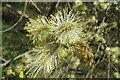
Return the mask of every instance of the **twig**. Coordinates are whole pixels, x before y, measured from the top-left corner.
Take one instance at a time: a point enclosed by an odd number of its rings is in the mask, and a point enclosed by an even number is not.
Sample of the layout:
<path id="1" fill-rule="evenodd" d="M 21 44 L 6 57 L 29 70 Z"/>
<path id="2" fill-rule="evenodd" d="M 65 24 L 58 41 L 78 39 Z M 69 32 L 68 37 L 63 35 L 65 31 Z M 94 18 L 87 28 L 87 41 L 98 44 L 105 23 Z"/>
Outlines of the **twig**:
<path id="1" fill-rule="evenodd" d="M 16 26 L 17 24 L 18 26 L 18 24 L 23 18 L 26 11 L 27 5 L 27 0 L 26 1 L 26 3 L 25 4 L 23 13 L 19 19 L 14 25 L 9 28 L 2 31 L 0 31 L 1 32 L 6 32 L 10 30 Z"/>
<path id="2" fill-rule="evenodd" d="M 9 60 L 2 64 L 0 64 L 0 68 L 2 65 L 2 67 L 7 65 L 7 64 L 11 62 L 12 59 Z"/>
<path id="3" fill-rule="evenodd" d="M 13 28 L 22 20 L 23 16 L 21 16 L 19 20 L 12 26 L 9 28 L 2 31 L 0 31 L 1 32 L 6 32 L 12 29 Z"/>
<path id="4" fill-rule="evenodd" d="M 87 79 L 91 73 L 92 73 L 95 68 L 99 63 L 100 62 L 100 58 L 99 58 L 96 63 L 97 64 L 94 64 L 87 74 L 86 77 Z"/>
<path id="5" fill-rule="evenodd" d="M 34 51 L 36 50 L 32 50 L 28 51 L 14 58 L 13 61 L 15 61 L 15 60 L 20 58 L 29 53 Z"/>
<path id="6" fill-rule="evenodd" d="M 2 65 L 2 67 L 7 65 L 8 64 L 12 61 L 14 61 L 26 55 L 27 54 L 32 52 L 36 50 L 31 50 L 29 51 L 28 51 L 22 54 L 17 56 L 14 58 L 7 61 L 4 61 L 6 62 L 0 65 L 1 67 Z"/>
<path id="7" fill-rule="evenodd" d="M 110 53 L 108 56 L 108 79 L 110 79 Z"/>
<path id="8" fill-rule="evenodd" d="M 97 64 L 93 64 L 92 68 L 90 69 L 86 76 L 87 79 L 91 73 L 92 73 L 95 67 L 99 64 L 100 60 L 100 58 L 99 58 L 96 63 Z M 98 45 L 97 52 L 97 54 L 100 48 L 101 44 L 101 43 Z M 102 59 L 103 59 L 103 58 L 102 57 Z"/>
<path id="9" fill-rule="evenodd" d="M 72 9 L 70 3 L 71 2 L 68 2 L 68 6 L 71 11 Z"/>
<path id="10" fill-rule="evenodd" d="M 22 16 L 23 15 L 22 11 L 16 11 L 14 8 L 13 9 L 11 5 L 7 4 L 5 4 L 5 7 L 9 9 L 14 12 L 20 16 Z M 29 19 L 29 16 L 28 15 L 24 13 L 24 15 L 23 17 L 26 19 Z"/>
<path id="11" fill-rule="evenodd" d="M 6 62 L 7 60 L 1 57 L 0 58 L 0 59 Z"/>
<path id="12" fill-rule="evenodd" d="M 60 2 L 60 0 L 58 0 L 58 1 L 55 7 L 57 9 L 58 6 Z"/>
<path id="13" fill-rule="evenodd" d="M 42 13 L 40 9 L 39 9 L 35 3 L 31 0 L 30 1 L 31 3 L 36 9 L 41 15 Z"/>
<path id="14" fill-rule="evenodd" d="M 119 71 L 112 63 L 111 61 L 110 63 L 111 65 L 116 71 L 117 72 L 119 73 Z M 109 62 L 107 61 L 109 60 L 105 59 L 106 62 Z"/>
<path id="15" fill-rule="evenodd" d="M 97 63 L 93 65 L 91 69 L 89 71 L 86 76 L 87 79 L 91 73 L 92 73 L 94 69 L 100 62 L 100 57 L 97 61 Z M 108 13 L 108 11 L 111 5 L 109 5 L 107 9 L 105 14 L 107 15 Z M 110 70 L 110 69 L 108 69 L 108 78 L 109 78 Z M 103 17 L 102 23 L 103 22 L 104 22 L 106 17 Z M 101 44 L 100 44 L 97 49 L 97 53 L 99 50 L 99 48 Z M 110 64 L 108 64 L 108 68 L 109 68 L 110 68 Z M 104 59 L 103 57 L 101 61 Z M 106 54 L 102 55 L 105 56 L 105 55 Z M 110 60 L 110 59 L 109 58 L 109 60 Z"/>
<path id="16" fill-rule="evenodd" d="M 114 69 L 119 73 L 118 69 L 111 63 L 110 62 L 111 66 L 113 66 Z"/>
<path id="17" fill-rule="evenodd" d="M 105 14 L 107 15 L 108 14 L 108 10 L 109 10 L 111 5 L 109 5 L 106 10 Z M 107 16 L 104 16 L 102 22 L 104 22 L 106 17 Z"/>

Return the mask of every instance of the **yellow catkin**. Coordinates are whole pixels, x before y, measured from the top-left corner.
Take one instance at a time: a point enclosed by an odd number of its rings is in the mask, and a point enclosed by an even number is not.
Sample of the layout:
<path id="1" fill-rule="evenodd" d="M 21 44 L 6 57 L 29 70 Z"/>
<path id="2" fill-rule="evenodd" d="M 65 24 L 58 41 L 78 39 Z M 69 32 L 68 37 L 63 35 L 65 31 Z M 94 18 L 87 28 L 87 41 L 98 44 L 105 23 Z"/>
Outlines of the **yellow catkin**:
<path id="1" fill-rule="evenodd" d="M 11 74 L 15 75 L 15 73 L 11 70 L 13 69 L 9 69 L 8 71 L 7 69 L 7 74 L 10 75 Z"/>
<path id="2" fill-rule="evenodd" d="M 24 74 L 22 70 L 19 75 L 20 78 L 24 78 Z"/>

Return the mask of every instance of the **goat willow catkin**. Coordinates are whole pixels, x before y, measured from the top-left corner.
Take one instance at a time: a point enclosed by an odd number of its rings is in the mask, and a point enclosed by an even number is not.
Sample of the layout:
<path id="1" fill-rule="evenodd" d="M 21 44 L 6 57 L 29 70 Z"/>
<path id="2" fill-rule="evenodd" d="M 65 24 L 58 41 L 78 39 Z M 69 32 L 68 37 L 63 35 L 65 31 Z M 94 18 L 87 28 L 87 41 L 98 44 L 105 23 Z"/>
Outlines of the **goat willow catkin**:
<path id="1" fill-rule="evenodd" d="M 45 77 L 47 73 L 48 76 L 52 74 L 53 73 L 55 69 L 59 68 L 59 65 L 63 65 L 64 67 L 64 63 L 66 63 L 70 62 L 72 57 L 76 57 L 80 61 L 76 63 L 84 63 L 84 64 L 78 64 L 81 65 L 87 64 L 89 67 L 93 62 L 94 54 L 93 56 L 92 50 L 89 46 L 89 44 L 84 42 L 88 39 L 87 33 L 85 33 L 86 25 L 83 19 L 80 15 L 79 12 L 70 11 L 69 12 L 67 8 L 66 8 L 61 11 L 58 11 L 55 15 L 51 15 L 51 17 L 52 18 L 48 19 L 44 16 L 40 16 L 36 19 L 30 19 L 27 23 L 24 29 L 28 31 L 29 33 L 30 38 L 33 40 L 33 43 L 35 46 L 36 51 L 32 52 L 32 57 L 28 58 L 30 60 L 27 66 L 26 67 L 28 77 Z M 91 36 L 91 34 L 88 35 Z"/>

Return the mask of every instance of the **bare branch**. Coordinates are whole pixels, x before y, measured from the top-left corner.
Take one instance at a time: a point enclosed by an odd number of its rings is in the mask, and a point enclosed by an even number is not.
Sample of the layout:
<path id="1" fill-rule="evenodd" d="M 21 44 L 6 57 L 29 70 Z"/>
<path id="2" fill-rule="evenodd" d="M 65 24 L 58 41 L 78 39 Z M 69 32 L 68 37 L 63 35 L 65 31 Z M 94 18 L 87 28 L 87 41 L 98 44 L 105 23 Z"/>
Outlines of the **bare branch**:
<path id="1" fill-rule="evenodd" d="M 60 0 L 58 0 L 58 1 L 55 7 L 57 9 L 58 6 L 60 2 Z"/>
<path id="2" fill-rule="evenodd" d="M 91 68 L 88 73 L 87 72 L 86 78 L 90 78 L 89 77 L 92 73 L 97 65 L 99 64 L 101 59 L 99 58 L 96 63 L 97 64 L 93 64 Z M 97 52 L 98 53 L 100 49 L 101 43 L 98 45 Z M 103 57 L 105 55 L 104 53 Z M 102 59 L 103 59 L 103 58 L 102 57 Z"/>
<path id="3" fill-rule="evenodd" d="M 20 16 L 22 16 L 23 14 L 22 12 L 24 11 L 18 11 L 20 10 L 16 11 L 14 8 L 13 9 L 11 5 L 7 4 L 5 4 L 5 7 L 9 9 L 14 12 Z M 24 13 L 24 17 L 23 15 L 23 17 L 27 19 L 29 19 L 29 16 L 28 15 Z M 25 9 L 25 8 L 24 7 L 24 9 Z"/>
<path id="4" fill-rule="evenodd" d="M 6 62 L 7 60 L 1 57 L 0 58 L 0 59 Z"/>
<path id="5" fill-rule="evenodd" d="M 19 55 L 14 58 L 7 61 L 4 61 L 6 62 L 0 65 L 1 67 L 2 65 L 2 67 L 7 65 L 8 64 L 12 61 L 14 61 L 26 55 L 27 54 L 31 53 L 32 52 L 36 50 L 31 50 L 29 51 L 28 51 L 20 55 Z"/>
<path id="6" fill-rule="evenodd" d="M 26 1 L 26 3 L 25 4 L 23 13 L 19 19 L 14 25 L 9 28 L 2 31 L 0 31 L 1 32 L 6 32 L 10 30 L 16 26 L 17 24 L 18 26 L 18 24 L 23 18 L 25 14 L 27 6 L 27 0 Z"/>
<path id="7" fill-rule="evenodd" d="M 68 3 L 67 3 L 70 10 L 72 10 L 72 9 L 69 1 Z"/>
<path id="8" fill-rule="evenodd" d="M 110 53 L 108 56 L 108 80 L 110 77 L 110 62 L 111 64 L 110 57 Z"/>
<path id="9" fill-rule="evenodd" d="M 110 63 L 113 68 L 119 73 L 119 70 L 111 63 Z"/>
<path id="10" fill-rule="evenodd" d="M 40 14 L 42 14 L 41 10 L 37 7 L 37 5 L 31 0 L 30 1 L 31 3 Z"/>
<path id="11" fill-rule="evenodd" d="M 6 32 L 10 30 L 16 26 L 17 24 L 18 26 L 18 23 L 22 20 L 23 16 L 21 16 L 19 20 L 12 26 L 9 28 L 2 31 L 0 31 L 1 32 Z"/>
<path id="12" fill-rule="evenodd" d="M 5 66 L 9 63 L 10 63 L 12 59 L 9 60 L 2 64 L 0 64 L 0 66 Z"/>
<path id="13" fill-rule="evenodd" d="M 28 51 L 20 55 L 19 55 L 12 60 L 14 61 L 26 55 L 27 54 L 32 52 L 36 50 L 31 50 L 29 51 Z"/>
<path id="14" fill-rule="evenodd" d="M 91 69 L 89 71 L 86 76 L 87 79 L 91 73 L 92 73 L 95 68 L 99 63 L 100 61 L 100 57 L 97 61 L 97 63 L 93 65 Z"/>
<path id="15" fill-rule="evenodd" d="M 115 65 L 111 62 L 110 61 L 111 67 L 113 67 L 115 71 L 119 73 L 119 70 L 115 67 L 117 66 L 113 66 Z M 109 62 L 108 59 L 105 59 L 106 62 Z"/>

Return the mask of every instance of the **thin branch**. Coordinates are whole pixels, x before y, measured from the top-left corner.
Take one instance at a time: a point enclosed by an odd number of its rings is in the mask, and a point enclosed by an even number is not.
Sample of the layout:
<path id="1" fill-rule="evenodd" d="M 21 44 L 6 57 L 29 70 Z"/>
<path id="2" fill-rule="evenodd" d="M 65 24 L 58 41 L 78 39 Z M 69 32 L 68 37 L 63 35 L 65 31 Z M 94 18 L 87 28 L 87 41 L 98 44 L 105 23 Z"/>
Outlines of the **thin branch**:
<path id="1" fill-rule="evenodd" d="M 1 32 L 6 32 L 12 29 L 13 28 L 22 20 L 23 16 L 21 16 L 19 20 L 12 26 L 9 28 L 2 31 L 0 31 Z"/>
<path id="2" fill-rule="evenodd" d="M 110 10 L 111 5 L 109 5 L 106 10 L 105 14 L 107 15 L 108 13 L 109 8 Z M 104 16 L 102 22 L 105 22 L 106 16 Z"/>
<path id="3" fill-rule="evenodd" d="M 110 63 L 111 65 L 115 70 L 115 71 L 119 73 L 119 71 L 114 65 L 111 61 Z M 106 62 L 109 62 L 107 61 L 109 60 L 105 59 Z"/>
<path id="4" fill-rule="evenodd" d="M 100 58 L 96 61 L 98 62 L 92 66 L 92 67 L 89 71 L 86 76 L 87 79 L 91 73 L 92 75 L 92 73 L 94 69 L 100 62 L 100 60 L 103 61 L 104 58 L 102 58 L 102 60 Z M 108 11 L 111 5 L 109 5 L 107 9 L 105 14 L 107 15 L 108 13 Z M 102 23 L 103 22 L 104 22 L 106 18 L 107 17 L 103 17 Z M 108 71 L 108 77 L 109 79 L 110 69 Z M 99 50 L 99 48 L 101 44 L 100 44 L 97 49 L 97 53 Z M 109 67 L 110 68 L 110 64 L 108 64 L 108 69 Z M 106 54 L 102 55 L 105 56 L 105 55 Z"/>
<path id="5" fill-rule="evenodd" d="M 57 9 L 60 2 L 60 0 L 58 0 L 58 2 L 56 4 L 55 8 Z"/>
<path id="6" fill-rule="evenodd" d="M 70 10 L 72 10 L 72 9 L 69 1 L 68 3 L 67 3 Z"/>
<path id="7" fill-rule="evenodd" d="M 0 66 L 3 66 L 1 67 L 5 66 L 13 60 L 11 59 L 2 64 L 0 64 Z"/>
<path id="8" fill-rule="evenodd" d="M 5 7 L 9 9 L 14 12 L 20 16 L 22 16 L 23 15 L 22 11 L 16 11 L 14 8 L 13 9 L 11 5 L 7 4 L 5 4 Z M 24 13 L 24 15 L 23 17 L 26 19 L 29 19 L 29 16 L 28 15 Z"/>
<path id="9" fill-rule="evenodd" d="M 94 64 L 87 74 L 86 77 L 87 79 L 91 73 L 92 73 L 95 68 L 99 63 L 100 62 L 100 58 L 99 58 L 96 63 L 97 64 Z"/>
<path id="10" fill-rule="evenodd" d="M 119 70 L 111 63 L 110 62 L 111 65 L 116 71 L 117 72 L 119 73 Z"/>
<path id="11" fill-rule="evenodd" d="M 40 14 L 42 14 L 42 12 L 32 0 L 30 0 L 31 3 Z"/>
<path id="12" fill-rule="evenodd" d="M 27 54 L 31 53 L 32 52 L 37 50 L 31 50 L 29 51 L 28 51 L 22 54 L 17 56 L 14 58 L 7 61 L 4 61 L 6 62 L 0 65 L 1 67 L 2 65 L 2 67 L 7 65 L 8 64 L 12 61 L 14 61 L 26 55 Z"/>
<path id="13" fill-rule="evenodd" d="M 108 80 L 110 77 L 110 53 L 108 56 Z"/>
<path id="14" fill-rule="evenodd" d="M 97 64 L 93 64 L 92 68 L 90 69 L 86 76 L 87 79 L 91 73 L 92 75 L 92 73 L 95 68 L 100 62 L 101 59 L 99 58 L 96 63 Z M 98 45 L 97 52 L 97 54 L 100 49 L 101 43 Z M 104 53 L 104 55 L 105 55 L 105 54 Z M 102 57 L 102 59 L 103 59 L 103 58 Z"/>
<path id="15" fill-rule="evenodd" d="M 13 61 L 14 61 L 22 57 L 27 54 L 32 52 L 36 50 L 31 50 L 29 51 L 28 51 L 14 58 Z"/>
<path id="16" fill-rule="evenodd" d="M 2 31 L 0 31 L 1 32 L 6 32 L 10 30 L 16 26 L 17 24 L 18 26 L 18 24 L 23 18 L 25 14 L 27 6 L 27 0 L 26 1 L 26 3 L 25 4 L 23 13 L 19 19 L 14 25 L 9 28 Z"/>
<path id="17" fill-rule="evenodd" d="M 0 58 L 0 59 L 4 61 L 5 63 L 7 60 L 1 57 Z"/>

